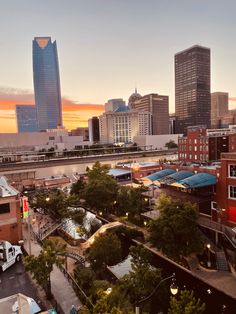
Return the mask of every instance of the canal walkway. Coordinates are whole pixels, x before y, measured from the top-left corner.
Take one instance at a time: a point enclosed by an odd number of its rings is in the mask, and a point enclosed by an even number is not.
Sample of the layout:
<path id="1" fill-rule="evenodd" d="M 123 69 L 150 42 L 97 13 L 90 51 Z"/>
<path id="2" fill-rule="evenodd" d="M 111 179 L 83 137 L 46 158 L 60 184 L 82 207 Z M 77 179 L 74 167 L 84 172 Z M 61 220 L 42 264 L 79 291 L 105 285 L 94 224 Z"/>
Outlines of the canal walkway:
<path id="1" fill-rule="evenodd" d="M 54 266 L 53 270 L 51 274 L 51 285 L 52 293 L 57 303 L 58 303 L 64 314 L 69 314 L 72 306 L 73 304 L 76 308 L 81 305 L 81 303 L 70 284 L 58 267 Z M 41 247 L 35 239 L 31 239 L 31 251 L 32 255 L 38 256 L 42 248 Z M 29 253 L 28 231 L 26 223 L 23 227 L 24 246 L 25 250 Z"/>
<path id="2" fill-rule="evenodd" d="M 153 247 L 151 243 L 149 242 L 142 243 L 138 241 L 134 241 L 138 244 L 142 245 L 154 253 L 163 258 L 167 260 L 171 263 L 192 275 L 198 279 L 202 281 L 216 289 L 235 299 L 236 302 L 236 277 L 235 273 L 231 273 L 230 271 L 222 271 L 207 269 L 201 266 L 195 254 L 187 258 L 187 261 L 190 269 L 187 269 L 161 253 L 160 251 Z M 129 227 L 130 227 L 143 232 L 146 240 L 148 239 L 149 233 L 147 229 L 133 224 L 127 221 L 122 220 L 123 223 Z"/>

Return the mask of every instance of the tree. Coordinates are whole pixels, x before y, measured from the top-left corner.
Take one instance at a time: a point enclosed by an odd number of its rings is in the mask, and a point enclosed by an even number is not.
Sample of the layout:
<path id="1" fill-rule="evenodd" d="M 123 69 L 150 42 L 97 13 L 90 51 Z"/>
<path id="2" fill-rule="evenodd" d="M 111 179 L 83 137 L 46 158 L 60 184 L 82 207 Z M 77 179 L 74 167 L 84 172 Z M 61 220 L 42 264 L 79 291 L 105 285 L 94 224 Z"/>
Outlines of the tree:
<path id="1" fill-rule="evenodd" d="M 139 218 L 141 213 L 145 210 L 146 203 L 145 199 L 142 193 L 145 191 L 143 187 L 134 188 L 129 186 L 120 186 L 117 197 L 116 206 L 116 211 L 118 215 L 123 215 L 127 212 L 129 214 L 129 218 L 135 218 L 133 217 Z"/>
<path id="2" fill-rule="evenodd" d="M 70 194 L 72 195 L 76 195 L 80 197 L 82 197 L 83 193 L 83 191 L 85 187 L 86 184 L 84 180 L 80 178 L 81 179 L 76 180 L 78 181 L 72 184 Z"/>
<path id="3" fill-rule="evenodd" d="M 91 245 L 88 257 L 92 264 L 95 268 L 99 268 L 103 265 L 113 265 L 119 262 L 121 258 L 121 243 L 117 236 L 115 234 L 109 233 L 107 234 L 101 235 L 95 239 L 94 243 Z"/>
<path id="4" fill-rule="evenodd" d="M 192 253 L 201 253 L 203 248 L 202 241 L 197 222 L 198 214 L 195 205 L 188 202 L 187 203 L 183 203 L 177 200 L 173 200 L 165 195 L 161 195 L 159 199 L 159 204 L 158 208 L 160 211 L 160 217 L 150 224 L 150 241 L 165 254 L 171 257 L 178 258 L 189 255 Z"/>
<path id="5" fill-rule="evenodd" d="M 26 270 L 32 273 L 33 277 L 37 282 L 40 285 L 44 288 L 46 292 L 47 298 L 51 299 L 51 286 L 50 275 L 53 269 L 53 265 L 59 266 L 65 262 L 63 257 L 65 254 L 66 245 L 61 243 L 59 240 L 51 241 L 53 240 L 46 240 L 43 245 L 42 249 L 37 257 L 32 255 L 28 256 L 24 258 L 24 263 Z"/>
<path id="6" fill-rule="evenodd" d="M 178 145 L 173 141 L 175 140 L 171 140 L 165 144 L 165 148 L 166 146 L 169 150 L 170 149 L 178 148 Z"/>
<path id="7" fill-rule="evenodd" d="M 205 303 L 202 303 L 200 299 L 196 299 L 194 296 L 193 291 L 183 290 L 180 292 L 180 296 L 179 299 L 175 298 L 176 297 L 171 297 L 170 303 L 170 307 L 168 311 L 168 314 L 200 314 L 204 313 L 205 309 Z"/>
<path id="8" fill-rule="evenodd" d="M 109 167 L 105 165 L 102 165 L 98 162 L 96 162 L 91 169 L 87 169 L 88 181 L 84 189 L 84 197 L 88 206 L 92 209 L 97 211 L 101 210 L 102 211 L 104 210 L 108 212 L 113 206 L 116 199 L 118 188 L 118 184 L 115 179 L 108 175 Z"/>
<path id="9" fill-rule="evenodd" d="M 111 293 L 109 297 L 109 302 L 112 306 L 116 306 L 120 308 L 125 312 L 133 309 L 135 304 L 150 295 L 161 280 L 161 270 L 151 266 L 149 261 L 151 258 L 151 253 L 141 246 L 135 247 L 130 247 L 130 254 L 132 258 L 131 263 L 132 270 L 128 274 L 121 278 L 113 288 Z M 147 303 L 146 301 L 140 305 L 148 313 L 152 313 L 151 309 L 155 309 L 155 312 L 163 308 L 167 302 L 167 292 L 166 287 L 167 286 L 163 285 L 161 290 L 156 291 Z"/>
<path id="10" fill-rule="evenodd" d="M 95 305 L 93 310 L 93 314 L 123 314 L 124 312 L 119 308 L 115 306 L 110 305 L 109 300 L 109 295 L 107 295 L 105 291 L 99 291 L 98 294 L 98 299 Z M 132 314 L 131 311 L 130 314 Z"/>
<path id="11" fill-rule="evenodd" d="M 45 191 L 39 191 L 34 197 L 32 201 L 32 206 L 36 208 L 41 208 L 47 212 L 49 214 L 59 219 L 68 216 L 68 206 L 66 198 L 66 196 L 62 191 L 58 190 L 54 191 L 49 191 L 51 192 Z"/>
<path id="12" fill-rule="evenodd" d="M 74 271 L 74 275 L 75 279 L 78 284 L 86 294 L 89 294 L 90 290 L 93 286 L 93 283 L 95 279 L 95 272 L 90 268 L 85 268 L 77 267 Z"/>

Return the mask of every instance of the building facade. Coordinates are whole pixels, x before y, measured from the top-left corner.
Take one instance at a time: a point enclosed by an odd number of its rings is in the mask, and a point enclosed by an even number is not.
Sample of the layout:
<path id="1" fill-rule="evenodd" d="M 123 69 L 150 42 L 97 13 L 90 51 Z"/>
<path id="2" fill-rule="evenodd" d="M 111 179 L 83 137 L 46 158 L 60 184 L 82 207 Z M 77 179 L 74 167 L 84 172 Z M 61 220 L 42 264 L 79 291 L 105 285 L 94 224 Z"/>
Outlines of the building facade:
<path id="1" fill-rule="evenodd" d="M 225 153 L 221 155 L 221 164 L 220 175 L 218 179 L 217 187 L 216 192 L 216 202 L 215 207 L 218 213 L 218 218 L 223 221 L 225 220 L 236 223 L 236 153 Z"/>
<path id="2" fill-rule="evenodd" d="M 108 144 L 129 143 L 133 142 L 135 136 L 142 135 L 151 135 L 151 115 L 149 112 L 134 110 L 122 112 L 108 112 L 99 117 L 100 139 L 101 144 Z"/>
<path id="3" fill-rule="evenodd" d="M 187 136 L 179 137 L 178 142 L 178 156 L 180 161 L 193 162 L 202 162 L 215 161 L 220 160 L 221 153 L 236 152 L 236 133 L 234 129 L 219 130 L 208 130 L 203 126 L 197 126 L 195 127 L 189 127 L 187 131 Z"/>
<path id="4" fill-rule="evenodd" d="M 19 193 L 11 186 L 7 182 L 5 177 L 0 176 L 0 239 L 8 241 L 14 244 L 23 239 L 22 236 L 21 213 L 21 210 Z"/>
<path id="5" fill-rule="evenodd" d="M 169 97 L 167 96 L 160 95 L 156 94 L 152 93 L 154 94 L 149 94 L 142 97 L 138 97 L 137 99 L 132 101 L 132 109 L 144 111 L 149 112 L 152 114 L 152 135 L 169 134 Z"/>
<path id="6" fill-rule="evenodd" d="M 113 112 L 118 110 L 116 109 L 121 109 L 125 107 L 126 105 L 124 100 L 120 98 L 116 99 L 112 99 L 108 100 L 106 104 L 105 105 L 105 112 L 111 111 Z"/>
<path id="7" fill-rule="evenodd" d="M 16 113 L 17 127 L 18 133 L 31 132 L 37 132 L 38 130 L 38 122 L 37 117 L 36 106 L 34 105 L 16 105 Z"/>
<path id="8" fill-rule="evenodd" d="M 78 128 L 71 130 L 70 134 L 73 136 L 82 136 L 84 141 L 89 141 L 89 129 L 86 127 L 78 127 Z"/>
<path id="9" fill-rule="evenodd" d="M 94 143 L 98 143 L 100 141 L 99 126 L 99 121 L 98 117 L 92 117 L 92 118 L 88 120 L 89 136 L 89 141 Z"/>
<path id="10" fill-rule="evenodd" d="M 229 94 L 224 92 L 213 92 L 215 93 L 211 93 L 211 128 L 219 128 L 221 127 L 220 122 L 221 118 L 222 118 L 228 115 L 228 98 Z"/>
<path id="11" fill-rule="evenodd" d="M 61 95 L 57 49 L 56 41 L 52 42 L 50 37 L 35 37 L 33 41 L 33 67 L 34 89 L 36 109 L 37 110 L 38 126 L 39 130 L 54 129 L 58 127 L 62 126 L 62 116 Z"/>
<path id="12" fill-rule="evenodd" d="M 205 125 L 208 129 L 210 126 L 210 113 L 211 109 L 210 86 L 210 49 L 197 45 L 180 52 L 175 55 L 175 103 L 176 125 L 176 133 L 187 133 L 187 126 Z"/>

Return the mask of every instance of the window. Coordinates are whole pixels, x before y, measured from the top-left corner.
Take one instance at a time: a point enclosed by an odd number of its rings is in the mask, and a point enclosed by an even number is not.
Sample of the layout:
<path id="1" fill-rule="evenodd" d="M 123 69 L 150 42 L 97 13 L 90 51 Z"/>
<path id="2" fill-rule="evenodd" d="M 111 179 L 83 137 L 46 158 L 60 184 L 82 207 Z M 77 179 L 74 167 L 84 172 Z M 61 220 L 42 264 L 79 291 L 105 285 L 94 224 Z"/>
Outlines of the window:
<path id="1" fill-rule="evenodd" d="M 229 196 L 227 197 L 234 199 L 236 199 L 236 186 L 229 186 Z"/>
<path id="2" fill-rule="evenodd" d="M 10 211 L 10 204 L 8 203 L 4 203 L 6 204 L 0 204 L 0 214 L 3 214 L 11 212 Z"/>
<path id="3" fill-rule="evenodd" d="M 55 140 L 55 137 L 53 136 L 49 136 L 49 140 Z"/>
<path id="4" fill-rule="evenodd" d="M 228 172 L 229 177 L 236 177 L 236 165 L 229 165 L 229 174 Z"/>

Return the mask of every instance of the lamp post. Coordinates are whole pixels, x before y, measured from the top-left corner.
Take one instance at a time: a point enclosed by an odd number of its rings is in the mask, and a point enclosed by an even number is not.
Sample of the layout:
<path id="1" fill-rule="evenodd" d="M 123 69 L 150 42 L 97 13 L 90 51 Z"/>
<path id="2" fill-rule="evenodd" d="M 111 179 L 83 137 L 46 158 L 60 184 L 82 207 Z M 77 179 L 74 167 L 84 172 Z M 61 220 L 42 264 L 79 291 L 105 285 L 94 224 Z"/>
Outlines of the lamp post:
<path id="1" fill-rule="evenodd" d="M 140 304 L 148 300 L 153 296 L 156 291 L 160 286 L 163 283 L 168 280 L 172 279 L 172 282 L 170 286 L 170 290 L 172 295 L 176 295 L 178 292 L 178 288 L 176 284 L 175 273 L 172 274 L 172 275 L 165 278 L 161 280 L 151 293 L 150 295 L 138 301 L 136 306 L 135 309 L 135 314 L 140 314 Z"/>
<path id="2" fill-rule="evenodd" d="M 208 244 L 207 245 L 208 253 L 207 251 L 208 258 L 207 265 L 210 269 L 211 265 L 210 254 L 210 250 L 211 246 L 212 245 Z"/>

